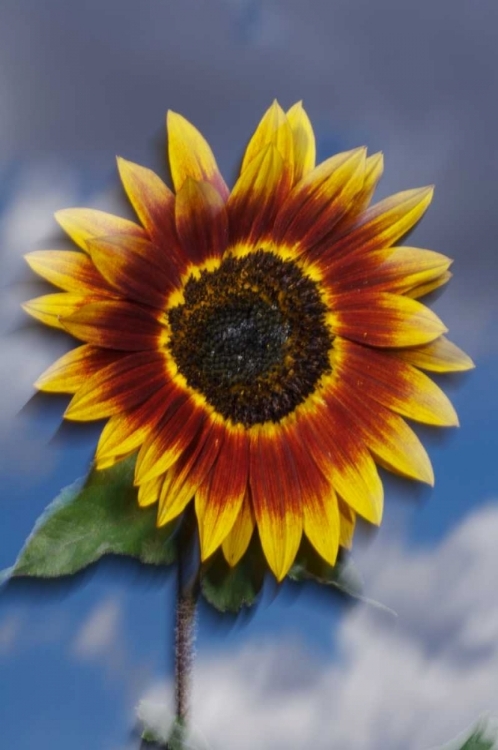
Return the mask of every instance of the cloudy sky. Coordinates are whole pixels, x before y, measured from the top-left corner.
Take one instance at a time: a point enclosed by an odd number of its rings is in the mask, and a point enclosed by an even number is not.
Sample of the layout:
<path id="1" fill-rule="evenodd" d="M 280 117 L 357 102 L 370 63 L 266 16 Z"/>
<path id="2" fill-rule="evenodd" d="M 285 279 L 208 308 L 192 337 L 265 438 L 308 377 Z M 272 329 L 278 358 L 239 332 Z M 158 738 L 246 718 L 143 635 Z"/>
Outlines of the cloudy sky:
<path id="1" fill-rule="evenodd" d="M 229 181 L 233 178 L 244 145 L 259 117 L 276 96 L 285 107 L 302 98 L 317 131 L 320 157 L 361 144 L 384 152 L 386 167 L 379 194 L 436 183 L 434 204 L 413 237 L 413 243 L 454 257 L 454 280 L 434 305 L 458 343 L 476 359 L 477 371 L 444 384 L 460 414 L 461 429 L 443 437 L 421 430 L 437 473 L 434 491 L 417 490 L 395 480 L 387 483 L 386 520 L 379 534 L 358 539 L 354 556 L 365 575 L 368 594 L 397 611 L 397 620 L 310 590 L 286 590 L 275 599 L 269 590 L 251 617 L 227 623 L 201 607 L 194 701 L 195 740 L 200 750 L 282 749 L 431 750 L 460 732 L 483 712 L 498 713 L 498 602 L 494 572 L 498 564 L 498 478 L 497 321 L 498 153 L 496 149 L 498 72 L 498 5 L 492 0 L 235 0 L 4 0 L 0 7 L 0 468 L 1 482 L 0 569 L 11 564 L 38 514 L 63 486 L 86 472 L 98 431 L 57 431 L 65 399 L 30 400 L 33 380 L 69 343 L 60 337 L 44 335 L 18 313 L 19 302 L 33 295 L 34 282 L 23 267 L 22 254 L 34 249 L 63 246 L 52 212 L 76 204 L 126 211 L 114 174 L 116 153 L 164 172 L 164 116 L 168 107 L 183 113 L 206 134 Z M 131 750 L 140 744 L 131 734 L 134 708 L 143 698 L 142 714 L 163 727 L 170 695 L 173 582 L 147 570 L 106 562 L 71 585 L 15 586 L 0 597 L 0 724 L 5 745 L 21 750 L 43 747 L 77 750 Z"/>

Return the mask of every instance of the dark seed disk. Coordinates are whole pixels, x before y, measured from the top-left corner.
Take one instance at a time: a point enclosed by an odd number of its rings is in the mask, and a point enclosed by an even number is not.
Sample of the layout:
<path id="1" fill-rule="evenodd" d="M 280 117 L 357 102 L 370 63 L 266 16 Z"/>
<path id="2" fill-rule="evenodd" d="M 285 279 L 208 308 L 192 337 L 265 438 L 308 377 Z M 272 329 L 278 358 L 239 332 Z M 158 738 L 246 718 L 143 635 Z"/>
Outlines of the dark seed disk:
<path id="1" fill-rule="evenodd" d="M 271 252 L 259 250 L 242 258 L 227 257 L 215 271 L 202 271 L 199 278 L 190 277 L 184 288 L 184 302 L 169 311 L 168 316 L 171 332 L 170 349 L 179 369 L 191 387 L 201 392 L 214 409 L 228 419 L 248 426 L 269 421 L 277 422 L 291 412 L 313 392 L 323 374 L 330 372 L 329 355 L 332 344 L 332 336 L 325 322 L 326 307 L 322 301 L 316 284 L 292 261 L 283 260 Z"/>

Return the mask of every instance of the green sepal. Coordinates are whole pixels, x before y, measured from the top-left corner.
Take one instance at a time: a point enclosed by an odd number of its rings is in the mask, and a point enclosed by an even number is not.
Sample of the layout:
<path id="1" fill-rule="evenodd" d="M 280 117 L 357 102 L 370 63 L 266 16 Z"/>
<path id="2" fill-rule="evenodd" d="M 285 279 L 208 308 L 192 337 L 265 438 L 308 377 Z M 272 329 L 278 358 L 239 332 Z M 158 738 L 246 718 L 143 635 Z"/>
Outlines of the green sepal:
<path id="1" fill-rule="evenodd" d="M 200 581 L 202 593 L 207 602 L 221 612 L 228 612 L 237 613 L 245 606 L 249 607 L 254 603 L 263 585 L 265 572 L 265 561 L 257 535 L 255 533 L 247 551 L 239 562 L 233 567 L 229 566 L 225 559 L 221 549 L 217 550 L 207 562 L 202 565 Z"/>
<path id="2" fill-rule="evenodd" d="M 438 748 L 432 750 L 495 750 L 498 746 L 498 718 L 485 714 L 478 719 L 476 723 L 456 738 L 448 743 Z"/>
<path id="3" fill-rule="evenodd" d="M 107 554 L 130 556 L 148 564 L 165 565 L 172 563 L 176 557 L 176 546 L 174 538 L 176 521 L 161 528 L 156 527 L 157 507 L 139 508 L 137 500 L 137 491 L 133 484 L 135 457 L 130 457 L 103 471 L 91 469 L 86 479 L 77 481 L 64 489 L 39 518 L 12 568 L 5 572 L 4 578 L 24 576 L 48 578 L 74 574 Z"/>
<path id="4" fill-rule="evenodd" d="M 295 561 L 288 574 L 289 579 L 296 582 L 313 581 L 322 585 L 334 587 L 347 596 L 361 601 L 397 617 L 396 613 L 388 607 L 364 595 L 364 585 L 363 578 L 351 555 L 346 550 L 340 549 L 336 564 L 332 566 L 325 561 L 314 549 L 308 540 L 304 536 Z"/>

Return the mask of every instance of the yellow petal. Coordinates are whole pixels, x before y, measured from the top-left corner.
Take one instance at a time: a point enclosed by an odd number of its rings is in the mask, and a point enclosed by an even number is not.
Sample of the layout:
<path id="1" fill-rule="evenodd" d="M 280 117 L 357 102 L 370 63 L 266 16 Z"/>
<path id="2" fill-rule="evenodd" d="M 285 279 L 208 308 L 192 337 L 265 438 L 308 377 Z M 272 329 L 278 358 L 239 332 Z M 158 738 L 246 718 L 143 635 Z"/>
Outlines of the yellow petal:
<path id="1" fill-rule="evenodd" d="M 138 490 L 138 503 L 140 507 L 146 507 L 157 502 L 164 479 L 163 475 L 156 477 L 150 481 L 142 484 Z"/>
<path id="2" fill-rule="evenodd" d="M 338 503 L 340 518 L 340 528 L 339 545 L 347 549 L 351 549 L 356 522 L 356 515 L 354 512 L 345 502 L 338 498 Z"/>
<path id="3" fill-rule="evenodd" d="M 79 252 L 56 250 L 41 250 L 32 252 L 26 255 L 25 259 L 32 270 L 41 277 L 58 287 L 66 291 L 80 293 L 88 292 L 102 294 L 113 293 L 100 275 L 89 257 L 85 254 Z"/>
<path id="4" fill-rule="evenodd" d="M 171 234 L 174 238 L 174 195 L 161 179 L 151 170 L 126 160 L 118 156 L 117 161 L 120 177 L 128 197 L 142 224 L 153 238 Z"/>
<path id="5" fill-rule="evenodd" d="M 316 153 L 315 137 L 311 123 L 307 114 L 302 106 L 302 102 L 298 102 L 291 107 L 287 112 L 287 119 L 290 125 L 292 132 L 294 148 L 294 182 L 297 182 L 315 167 Z"/>
<path id="6" fill-rule="evenodd" d="M 171 493 L 171 488 L 174 475 L 175 466 L 173 466 L 166 474 L 159 497 L 159 504 L 157 522 L 157 526 L 163 526 L 178 517 L 192 499 L 192 496 L 182 492 L 181 496 L 176 496 Z"/>
<path id="7" fill-rule="evenodd" d="M 124 454 L 114 455 L 100 461 L 95 460 L 95 468 L 99 471 L 110 468 L 118 463 L 131 456 L 134 451 Z"/>
<path id="8" fill-rule="evenodd" d="M 223 199 L 227 199 L 229 191 L 220 173 L 214 156 L 206 140 L 194 126 L 179 114 L 169 111 L 167 117 L 168 143 L 169 160 L 173 183 L 176 193 L 180 190 L 188 176 L 197 181 L 202 180 L 209 182 L 216 188 Z"/>
<path id="9" fill-rule="evenodd" d="M 83 345 L 66 353 L 48 368 L 38 379 L 35 384 L 36 389 L 46 392 L 75 393 L 96 370 L 109 364 L 116 356 L 114 352 L 97 349 L 87 345 Z"/>
<path id="10" fill-rule="evenodd" d="M 59 224 L 78 246 L 87 251 L 86 240 L 101 236 L 109 236 L 122 233 L 134 235 L 146 239 L 146 234 L 142 228 L 133 222 L 99 210 L 80 208 L 69 208 L 56 212 L 55 217 Z"/>
<path id="11" fill-rule="evenodd" d="M 400 350 L 397 355 L 400 359 L 424 370 L 436 372 L 453 372 L 466 371 L 474 368 L 475 364 L 469 356 L 458 347 L 443 336 L 426 345 L 414 348 Z"/>
<path id="12" fill-rule="evenodd" d="M 445 285 L 451 279 L 453 274 L 449 271 L 446 271 L 436 277 L 411 288 L 404 293 L 415 300 L 426 295 Z"/>
<path id="13" fill-rule="evenodd" d="M 309 495 L 303 503 L 303 522 L 304 532 L 315 549 L 328 564 L 332 566 L 336 563 L 340 537 L 340 521 L 336 494 L 330 485 L 328 495 L 321 497 Z"/>
<path id="14" fill-rule="evenodd" d="M 330 297 L 333 310 L 327 317 L 335 334 L 369 346 L 380 347 L 407 347 L 428 343 L 447 331 L 441 320 L 428 308 L 414 300 L 401 295 L 370 290 L 364 292 L 339 294 Z"/>
<path id="15" fill-rule="evenodd" d="M 88 295 L 64 292 L 42 296 L 28 301 L 22 304 L 22 308 L 30 315 L 36 319 L 49 326 L 64 330 L 65 326 L 61 323 L 61 319 L 71 315 L 85 305 L 97 299 Z"/>
<path id="16" fill-rule="evenodd" d="M 222 549 L 226 560 L 231 567 L 235 567 L 245 553 L 249 545 L 255 526 L 255 522 L 248 493 L 245 498 L 240 511 L 231 530 L 222 543 Z"/>
<path id="17" fill-rule="evenodd" d="M 270 144 L 274 146 L 289 169 L 292 170 L 294 159 L 293 134 L 290 125 L 284 112 L 275 100 L 263 117 L 256 129 L 246 149 L 241 168 L 241 174 L 261 151 Z"/>

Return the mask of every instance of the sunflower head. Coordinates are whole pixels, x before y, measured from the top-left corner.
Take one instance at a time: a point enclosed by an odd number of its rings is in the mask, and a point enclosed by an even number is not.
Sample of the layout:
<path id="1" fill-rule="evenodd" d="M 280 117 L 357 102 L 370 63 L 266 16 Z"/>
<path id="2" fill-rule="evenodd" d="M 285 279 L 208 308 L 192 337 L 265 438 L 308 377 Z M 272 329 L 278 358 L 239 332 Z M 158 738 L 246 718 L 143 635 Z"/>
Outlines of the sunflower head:
<path id="1" fill-rule="evenodd" d="M 432 198 L 431 187 L 405 191 L 369 206 L 383 167 L 382 154 L 367 155 L 364 147 L 335 155 L 316 166 L 314 133 L 301 103 L 286 112 L 275 102 L 263 116 L 245 151 L 238 179 L 230 192 L 202 135 L 182 116 L 170 112 L 167 119 L 172 191 L 154 172 L 119 158 L 118 167 L 124 188 L 137 215 L 136 223 L 92 209 L 63 209 L 55 216 L 79 250 L 34 252 L 26 257 L 31 268 L 62 291 L 27 302 L 24 309 L 44 323 L 67 331 L 83 343 L 53 364 L 35 383 L 40 390 L 73 394 L 64 417 L 79 421 L 107 418 L 96 452 L 96 468 L 106 468 L 137 452 L 135 478 L 140 506 L 158 503 L 158 525 L 167 524 L 194 502 L 203 560 L 221 548 L 229 565 L 236 565 L 257 533 L 267 562 L 279 581 L 287 574 L 304 539 L 326 563 L 334 566 L 339 548 L 351 545 L 357 515 L 377 525 L 382 519 L 383 492 L 377 466 L 432 484 L 434 475 L 427 454 L 406 419 L 447 427 L 458 423 L 450 401 L 425 373 L 469 370 L 473 362 L 444 336 L 446 329 L 437 316 L 417 300 L 448 281 L 450 259 L 433 251 L 396 244 L 422 217 Z"/>

